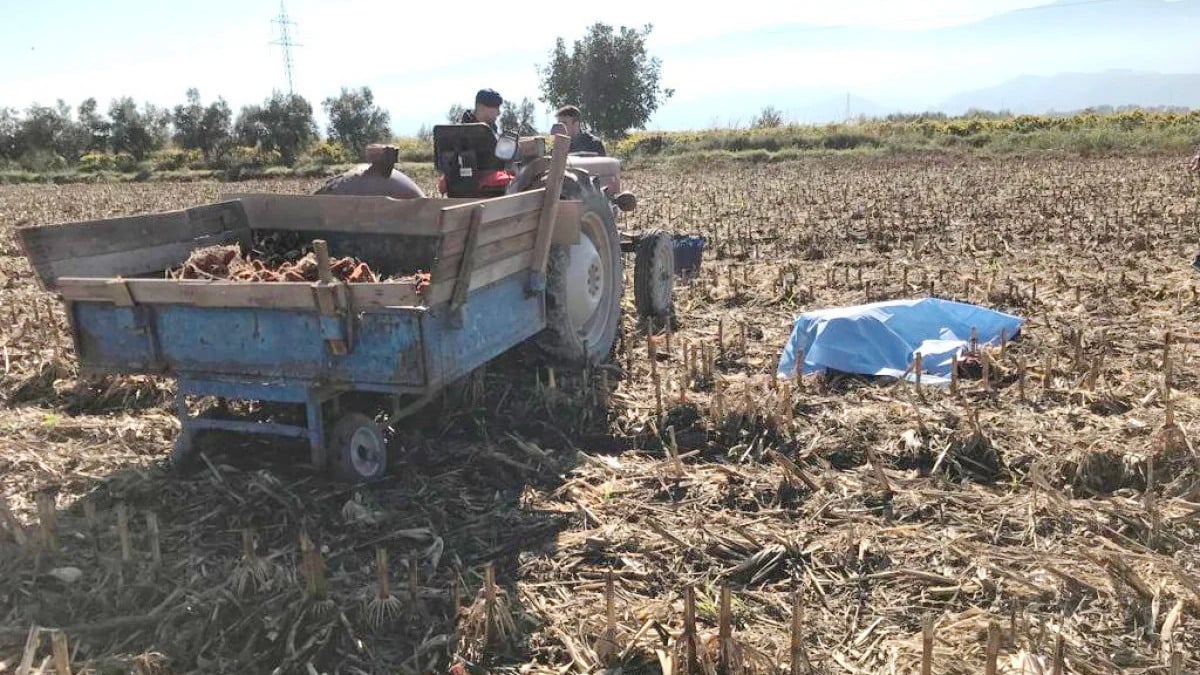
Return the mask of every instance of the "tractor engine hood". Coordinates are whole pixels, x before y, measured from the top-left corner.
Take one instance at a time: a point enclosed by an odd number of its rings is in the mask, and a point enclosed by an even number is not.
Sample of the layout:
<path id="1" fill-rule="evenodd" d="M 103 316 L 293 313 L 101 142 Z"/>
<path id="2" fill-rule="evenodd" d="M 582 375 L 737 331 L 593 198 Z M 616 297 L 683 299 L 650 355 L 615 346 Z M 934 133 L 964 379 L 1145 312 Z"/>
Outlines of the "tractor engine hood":
<path id="1" fill-rule="evenodd" d="M 611 157 L 579 155 L 569 155 L 567 163 L 568 168 L 582 169 L 595 176 L 599 177 L 602 184 L 608 187 L 609 192 L 612 196 L 620 193 L 620 163 L 618 159 Z"/>

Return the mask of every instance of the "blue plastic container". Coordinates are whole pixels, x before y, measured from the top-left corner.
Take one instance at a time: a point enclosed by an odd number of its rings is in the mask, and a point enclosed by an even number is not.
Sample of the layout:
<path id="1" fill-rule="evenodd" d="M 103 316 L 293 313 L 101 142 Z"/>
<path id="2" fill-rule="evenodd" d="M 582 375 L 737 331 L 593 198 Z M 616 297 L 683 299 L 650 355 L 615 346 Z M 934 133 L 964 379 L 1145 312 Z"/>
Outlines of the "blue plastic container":
<path id="1" fill-rule="evenodd" d="M 688 278 L 696 276 L 699 271 L 706 242 L 704 237 L 696 235 L 682 235 L 676 234 L 674 238 L 673 246 L 675 271 L 678 276 Z"/>

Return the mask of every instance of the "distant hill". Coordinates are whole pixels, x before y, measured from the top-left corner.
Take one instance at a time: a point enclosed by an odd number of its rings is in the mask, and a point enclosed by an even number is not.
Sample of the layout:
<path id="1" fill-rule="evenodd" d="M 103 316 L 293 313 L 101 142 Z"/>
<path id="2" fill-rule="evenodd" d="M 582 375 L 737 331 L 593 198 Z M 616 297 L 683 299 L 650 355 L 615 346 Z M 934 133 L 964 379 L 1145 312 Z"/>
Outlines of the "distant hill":
<path id="1" fill-rule="evenodd" d="M 871 117 L 881 117 L 900 110 L 896 108 L 854 95 L 830 97 L 826 99 L 789 108 L 784 110 L 785 119 L 799 123 L 820 124 L 845 121 L 847 109 L 851 118 L 862 116 Z"/>
<path id="2" fill-rule="evenodd" d="M 813 86 L 782 86 L 772 91 L 715 93 L 665 106 L 658 119 L 675 128 L 704 128 L 716 120 L 752 118 L 764 105 L 774 105 L 792 120 L 817 124 L 844 119 L 846 91 L 852 91 L 851 115 L 879 116 L 898 111 L 938 110 L 956 115 L 972 107 L 1034 113 L 1071 110 L 1102 105 L 1177 106 L 1200 107 L 1200 79 L 1187 71 L 1200 68 L 1200 43 L 1195 34 L 1200 22 L 1200 0 L 1061 0 L 1043 6 L 1005 13 L 964 25 L 908 31 L 864 26 L 823 26 L 787 24 L 722 36 L 666 51 L 664 61 L 675 62 L 721 55 L 733 58 L 795 51 L 794 61 L 764 60 L 763 69 L 785 66 L 801 71 L 837 69 L 829 54 L 885 60 L 892 54 L 915 64 L 882 84 L 830 83 L 828 77 L 813 77 Z"/>
<path id="3" fill-rule="evenodd" d="M 1051 112 L 1066 112 L 1101 106 L 1172 106 L 1200 108 L 1200 74 L 1169 74 L 1120 70 L 1094 73 L 1067 73 L 1050 76 L 1020 76 L 996 86 L 955 95 L 936 108 L 949 114 L 961 114 L 971 108 L 998 110 L 1002 108 L 1018 114 L 1041 114 Z"/>

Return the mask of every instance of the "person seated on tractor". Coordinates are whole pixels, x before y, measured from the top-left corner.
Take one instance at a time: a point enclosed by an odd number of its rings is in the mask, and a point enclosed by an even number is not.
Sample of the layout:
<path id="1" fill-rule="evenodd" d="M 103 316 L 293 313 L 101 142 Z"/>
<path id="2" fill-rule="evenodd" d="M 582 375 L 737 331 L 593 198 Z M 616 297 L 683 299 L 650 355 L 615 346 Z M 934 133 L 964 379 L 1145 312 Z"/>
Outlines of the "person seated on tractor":
<path id="1" fill-rule="evenodd" d="M 515 177 L 514 173 L 506 168 L 503 162 L 487 154 L 476 159 L 479 163 L 472 168 L 474 174 L 471 178 L 475 185 L 473 196 L 495 196 L 502 194 Z M 463 111 L 459 124 L 486 124 L 496 138 L 500 136 L 497 124 L 503 99 L 494 89 L 487 88 L 476 93 L 474 110 Z M 439 171 L 437 182 L 438 194 L 447 195 L 450 191 L 450 186 L 446 176 Z M 463 188 L 459 186 L 455 192 L 461 192 Z M 435 127 L 435 147 L 437 131 Z M 497 139 L 493 138 L 492 147 Z"/>
<path id="2" fill-rule="evenodd" d="M 500 116 L 500 109 L 503 103 L 501 95 L 493 89 L 487 88 L 478 91 L 475 98 L 475 105 L 474 110 L 465 110 L 461 117 L 461 123 L 483 123 L 488 125 L 494 133 L 498 134 L 497 120 Z"/>
<path id="3" fill-rule="evenodd" d="M 570 104 L 559 109 L 556 114 L 557 121 L 564 126 L 567 134 L 571 137 L 569 152 L 590 152 L 602 156 L 606 156 L 604 144 L 599 138 L 589 132 L 582 129 L 581 124 L 581 110 L 577 107 Z"/>

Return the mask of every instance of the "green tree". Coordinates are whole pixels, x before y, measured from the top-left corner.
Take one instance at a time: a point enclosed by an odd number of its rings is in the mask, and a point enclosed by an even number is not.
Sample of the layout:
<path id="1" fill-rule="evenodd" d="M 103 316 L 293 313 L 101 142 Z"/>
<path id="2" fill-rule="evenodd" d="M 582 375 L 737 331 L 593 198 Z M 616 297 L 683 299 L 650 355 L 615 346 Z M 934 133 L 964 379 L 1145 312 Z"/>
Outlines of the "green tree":
<path id="1" fill-rule="evenodd" d="M 764 107 L 758 116 L 752 121 L 752 126 L 756 128 L 774 128 L 782 126 L 783 122 L 782 113 L 773 106 L 768 105 Z"/>
<path id="2" fill-rule="evenodd" d="M 173 141 L 179 146 L 186 149 L 199 149 L 202 145 L 201 134 L 201 127 L 204 111 L 198 90 L 194 88 L 189 88 L 186 93 L 187 105 L 176 105 L 173 114 L 173 122 L 174 130 Z"/>
<path id="3" fill-rule="evenodd" d="M 535 121 L 536 111 L 534 102 L 524 97 L 519 105 L 507 101 L 503 104 L 499 121 L 499 128 L 505 131 L 512 131 L 521 136 L 530 136 L 538 134 Z"/>
<path id="4" fill-rule="evenodd" d="M 459 104 L 453 104 L 450 108 L 447 114 L 447 120 L 452 124 L 456 124 L 460 122 L 463 114 L 467 111 L 467 108 Z"/>
<path id="5" fill-rule="evenodd" d="M 219 98 L 206 107 L 201 122 L 201 144 L 200 148 L 206 159 L 221 155 L 228 147 L 232 140 L 232 121 L 233 117 L 231 108 L 223 98 Z"/>
<path id="6" fill-rule="evenodd" d="M 278 151 L 286 164 L 293 164 L 300 152 L 319 136 L 311 104 L 301 96 L 293 94 L 289 95 L 276 92 L 261 105 L 244 106 L 234 127 L 239 144 L 259 147 L 265 150 Z"/>
<path id="7" fill-rule="evenodd" d="M 27 110 L 21 125 L 26 152 L 36 152 L 62 159 L 56 160 L 71 163 L 77 161 L 84 148 L 85 140 L 79 134 L 69 106 L 60 99 L 55 107 L 33 104 Z"/>
<path id="8" fill-rule="evenodd" d="M 323 101 L 323 106 L 330 121 L 327 130 L 329 137 L 351 151 L 355 157 L 363 157 L 367 145 L 375 142 L 388 141 L 391 136 L 389 113 L 375 105 L 371 88 L 364 86 L 357 90 L 348 90 L 343 86 L 339 97 L 329 97 Z"/>
<path id="9" fill-rule="evenodd" d="M 643 127 L 655 111 L 674 94 L 674 89 L 660 87 L 661 61 L 647 54 L 645 40 L 653 28 L 648 24 L 639 30 L 623 27 L 618 31 L 603 23 L 594 23 L 583 38 L 575 41 L 569 52 L 563 38 L 558 38 L 548 65 L 537 68 L 541 79 L 542 101 L 555 108 L 572 103 L 581 107 L 584 123 L 605 137 L 620 137 L 630 129 Z"/>
<path id="10" fill-rule="evenodd" d="M 0 108 L 0 159 L 17 160 L 25 150 L 25 145 L 22 130 L 22 122 L 17 111 L 11 108 Z"/>
<path id="11" fill-rule="evenodd" d="M 232 133 L 231 129 L 232 113 L 227 103 L 221 98 L 206 107 L 202 104 L 198 89 L 190 88 L 187 92 L 187 104 L 176 106 L 173 115 L 173 122 L 175 130 L 174 142 L 182 148 L 200 150 L 207 159 L 220 153 L 227 145 Z"/>
<path id="12" fill-rule="evenodd" d="M 95 98 L 89 97 L 80 104 L 77 111 L 78 124 L 86 139 L 84 148 L 86 152 L 104 152 L 108 150 L 111 133 L 111 125 L 98 110 L 98 104 Z"/>
<path id="13" fill-rule="evenodd" d="M 111 145 L 114 152 L 127 152 L 140 162 L 152 152 L 165 146 L 169 136 L 171 113 L 146 102 L 140 110 L 132 98 L 124 97 L 112 102 L 109 109 L 109 116 L 111 124 Z"/>

